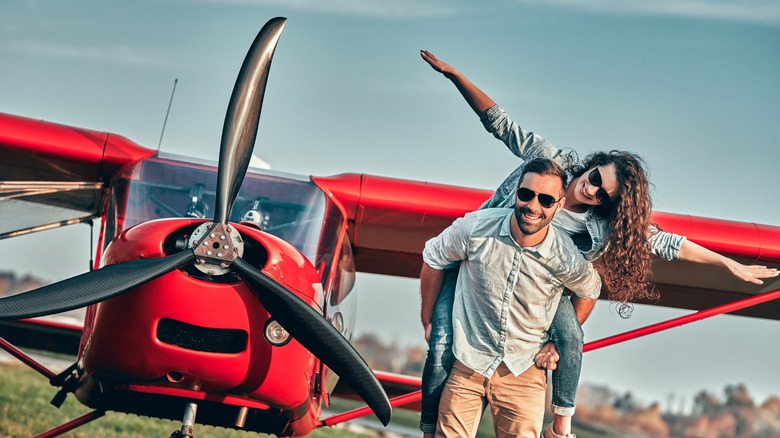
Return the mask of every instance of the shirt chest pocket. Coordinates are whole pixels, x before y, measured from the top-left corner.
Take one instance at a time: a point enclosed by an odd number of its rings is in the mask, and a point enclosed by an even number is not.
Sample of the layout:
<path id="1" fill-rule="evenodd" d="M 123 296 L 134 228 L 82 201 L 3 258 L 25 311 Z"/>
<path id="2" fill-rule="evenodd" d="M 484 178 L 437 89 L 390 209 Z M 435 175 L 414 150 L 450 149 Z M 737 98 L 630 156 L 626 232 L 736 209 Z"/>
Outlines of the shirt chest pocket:
<path id="1" fill-rule="evenodd" d="M 537 254 L 527 253 L 523 255 L 522 263 L 519 267 L 519 278 L 521 282 L 518 289 L 521 291 L 525 290 L 534 292 L 528 294 L 532 304 L 546 306 L 549 301 L 555 297 L 563 288 L 563 282 L 556 271 L 549 263 L 538 259 Z"/>
<path id="2" fill-rule="evenodd" d="M 512 279 L 517 263 L 516 259 L 519 255 L 519 251 L 505 245 L 498 244 L 494 241 L 485 241 L 478 245 L 473 247 L 469 259 L 471 263 L 472 280 L 483 287 L 490 293 L 499 293 L 504 290 Z"/>
<path id="3" fill-rule="evenodd" d="M 548 270 L 543 270 L 540 275 L 541 279 L 544 283 L 544 289 L 548 292 L 547 296 L 553 296 L 557 294 L 558 290 L 563 289 L 563 282 L 555 274 Z"/>

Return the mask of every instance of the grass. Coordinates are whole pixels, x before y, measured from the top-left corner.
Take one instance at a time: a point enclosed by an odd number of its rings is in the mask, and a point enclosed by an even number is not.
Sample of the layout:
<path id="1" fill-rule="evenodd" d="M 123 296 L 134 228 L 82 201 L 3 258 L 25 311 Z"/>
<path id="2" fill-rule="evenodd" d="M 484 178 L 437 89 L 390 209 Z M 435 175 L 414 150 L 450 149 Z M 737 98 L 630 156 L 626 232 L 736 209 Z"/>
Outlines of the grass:
<path id="1" fill-rule="evenodd" d="M 92 411 L 77 401 L 73 395 L 69 395 L 60 410 L 48 403 L 55 391 L 45 378 L 29 368 L 15 365 L 0 365 L 0 436 L 12 438 L 17 437 L 30 437 Z M 170 421 L 113 412 L 108 412 L 105 416 L 61 436 L 70 438 L 83 437 L 107 437 L 130 438 L 167 437 L 182 425 L 178 422 Z M 258 434 L 200 425 L 195 426 L 195 436 L 220 438 L 255 437 L 267 437 L 268 435 Z M 401 409 L 394 409 L 391 425 L 418 430 L 419 424 L 419 412 Z M 340 427 L 317 429 L 309 436 L 315 438 L 340 437 L 349 438 L 368 438 L 376 435 L 355 433 Z M 493 437 L 493 427 L 490 415 L 485 415 L 481 423 L 476 438 Z M 334 399 L 330 409 L 335 412 L 341 412 L 363 405 L 353 401 Z M 575 429 L 578 438 L 601 438 L 605 436 Z"/>
<path id="2" fill-rule="evenodd" d="M 48 403 L 55 391 L 48 381 L 33 370 L 12 365 L 0 365 L 0 437 L 30 437 L 92 411 L 80 404 L 71 393 L 59 410 Z M 167 437 L 182 426 L 179 422 L 156 419 L 112 412 L 108 412 L 105 416 L 61 436 L 70 438 L 105 437 L 137 438 L 160 437 Z M 265 435 L 200 425 L 195 425 L 195 436 L 225 438 L 267 437 Z M 316 438 L 334 437 L 357 438 L 367 438 L 373 435 L 353 433 L 340 427 L 319 429 L 308 436 Z"/>

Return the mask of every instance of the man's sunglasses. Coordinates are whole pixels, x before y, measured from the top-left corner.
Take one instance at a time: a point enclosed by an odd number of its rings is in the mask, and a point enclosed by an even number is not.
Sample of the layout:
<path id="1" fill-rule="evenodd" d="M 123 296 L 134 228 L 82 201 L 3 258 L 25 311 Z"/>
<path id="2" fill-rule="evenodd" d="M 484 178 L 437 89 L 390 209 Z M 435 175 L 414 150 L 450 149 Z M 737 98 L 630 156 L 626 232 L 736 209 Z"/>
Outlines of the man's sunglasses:
<path id="1" fill-rule="evenodd" d="M 550 208 L 562 198 L 555 199 L 552 195 L 541 193 L 537 193 L 529 189 L 523 187 L 519 187 L 517 191 L 517 196 L 519 200 L 523 202 L 527 202 L 531 201 L 536 196 L 540 205 L 544 208 Z"/>
<path id="2" fill-rule="evenodd" d="M 596 198 L 600 205 L 609 205 L 611 201 L 609 196 L 607 192 L 602 187 L 602 178 L 598 166 L 589 173 L 588 178 L 589 183 L 594 186 L 599 187 L 596 193 Z"/>

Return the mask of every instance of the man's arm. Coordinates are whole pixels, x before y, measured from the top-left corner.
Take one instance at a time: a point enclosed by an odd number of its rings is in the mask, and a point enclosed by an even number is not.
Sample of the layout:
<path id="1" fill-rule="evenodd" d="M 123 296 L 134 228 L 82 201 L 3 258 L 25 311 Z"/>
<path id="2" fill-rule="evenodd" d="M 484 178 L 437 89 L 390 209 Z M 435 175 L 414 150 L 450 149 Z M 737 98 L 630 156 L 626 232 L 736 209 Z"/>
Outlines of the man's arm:
<path id="1" fill-rule="evenodd" d="M 553 370 L 557 369 L 557 363 L 560 357 L 552 341 L 548 341 L 537 354 L 534 360 L 537 367 Z M 571 301 L 579 324 L 582 326 L 595 306 L 596 299 L 591 299 L 585 298 L 572 294 Z"/>
<path id="2" fill-rule="evenodd" d="M 425 340 L 429 340 L 431 322 L 434 306 L 443 282 L 444 274 L 444 269 L 452 263 L 466 258 L 470 231 L 475 223 L 479 213 L 468 213 L 464 217 L 456 219 L 451 226 L 445 229 L 442 233 L 426 242 L 422 252 L 423 264 L 420 276 L 421 282 L 421 321 L 425 330 Z"/>
<path id="3" fill-rule="evenodd" d="M 424 262 L 420 275 L 421 313 L 421 321 L 424 328 L 426 342 L 429 341 L 432 315 L 435 303 L 442 285 L 444 276 L 444 271 L 438 270 L 431 267 Z"/>
<path id="4" fill-rule="evenodd" d="M 580 297 L 576 295 L 571 296 L 571 301 L 579 324 L 582 326 L 588 317 L 595 306 L 596 299 L 589 299 Z"/>
<path id="5" fill-rule="evenodd" d="M 452 81 L 470 106 L 479 117 L 482 117 L 487 110 L 497 104 L 494 101 L 471 82 L 460 72 L 450 65 L 445 63 L 428 51 L 422 50 L 421 53 L 422 58 L 435 70 L 439 72 Z"/>

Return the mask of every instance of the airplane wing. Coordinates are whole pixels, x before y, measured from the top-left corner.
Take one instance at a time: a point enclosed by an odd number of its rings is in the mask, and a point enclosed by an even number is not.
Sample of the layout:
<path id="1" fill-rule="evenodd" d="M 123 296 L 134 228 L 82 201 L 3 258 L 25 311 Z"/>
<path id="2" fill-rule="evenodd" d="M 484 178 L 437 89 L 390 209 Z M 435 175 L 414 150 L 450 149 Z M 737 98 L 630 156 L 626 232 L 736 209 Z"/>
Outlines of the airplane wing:
<path id="1" fill-rule="evenodd" d="M 0 338 L 16 346 L 30 348 L 35 350 L 58 353 L 75 357 L 77 354 L 83 328 L 82 321 L 72 318 L 47 317 L 43 318 L 17 320 L 13 321 L 0 321 Z"/>
<path id="2" fill-rule="evenodd" d="M 0 113 L 0 229 L 0 239 L 90 220 L 100 215 L 108 181 L 122 168 L 141 159 L 154 155 L 155 151 L 140 146 L 121 136 L 51 123 L 8 114 Z"/>
<path id="3" fill-rule="evenodd" d="M 355 255 L 356 270 L 364 272 L 417 278 L 422 264 L 421 251 L 426 240 L 438 234 L 454 220 L 468 212 L 475 210 L 491 195 L 491 191 L 360 174 L 343 174 L 329 177 L 311 177 L 314 181 L 343 207 L 349 220 L 349 231 Z M 653 268 L 653 282 L 662 295 L 659 302 L 649 304 L 697 310 L 709 308 L 780 288 L 780 277 L 767 280 L 760 286 L 738 280 L 723 268 L 685 262 L 668 262 L 657 259 Z M 652 218 L 663 230 L 687 236 L 690 240 L 714 251 L 746 264 L 760 264 L 780 268 L 780 227 L 721 220 L 667 213 L 655 212 Z M 733 312 L 741 315 L 771 319 L 780 319 L 780 299 Z"/>
<path id="4" fill-rule="evenodd" d="M 373 370 L 394 407 L 401 407 L 405 409 L 420 411 L 421 407 L 421 402 L 419 394 L 421 390 L 422 384 L 420 377 L 399 374 L 378 370 Z M 346 384 L 340 380 L 331 394 L 331 397 L 340 398 L 356 401 L 361 401 L 358 395 Z M 338 418 L 342 415 L 337 415 L 324 421 L 327 425 L 331 426 L 349 419 L 350 418 Z"/>
<path id="5" fill-rule="evenodd" d="M 37 120 L 10 114 L 0 113 L 0 207 L 0 239 L 11 237 L 91 220 L 100 216 L 108 182 L 125 166 L 155 154 L 153 150 L 144 148 L 121 136 Z M 77 353 L 82 329 L 81 321 L 53 317 L 0 322 L 0 337 L 18 346 L 73 355 Z"/>
<path id="6" fill-rule="evenodd" d="M 360 272 L 374 273 L 415 278 L 419 276 L 422 263 L 421 253 L 425 242 L 438 234 L 458 217 L 475 210 L 491 195 L 491 191 L 424 182 L 398 179 L 362 174 L 344 174 L 330 177 L 312 177 L 313 181 L 336 200 L 344 208 L 349 224 L 349 233 L 355 255 L 356 269 Z"/>

